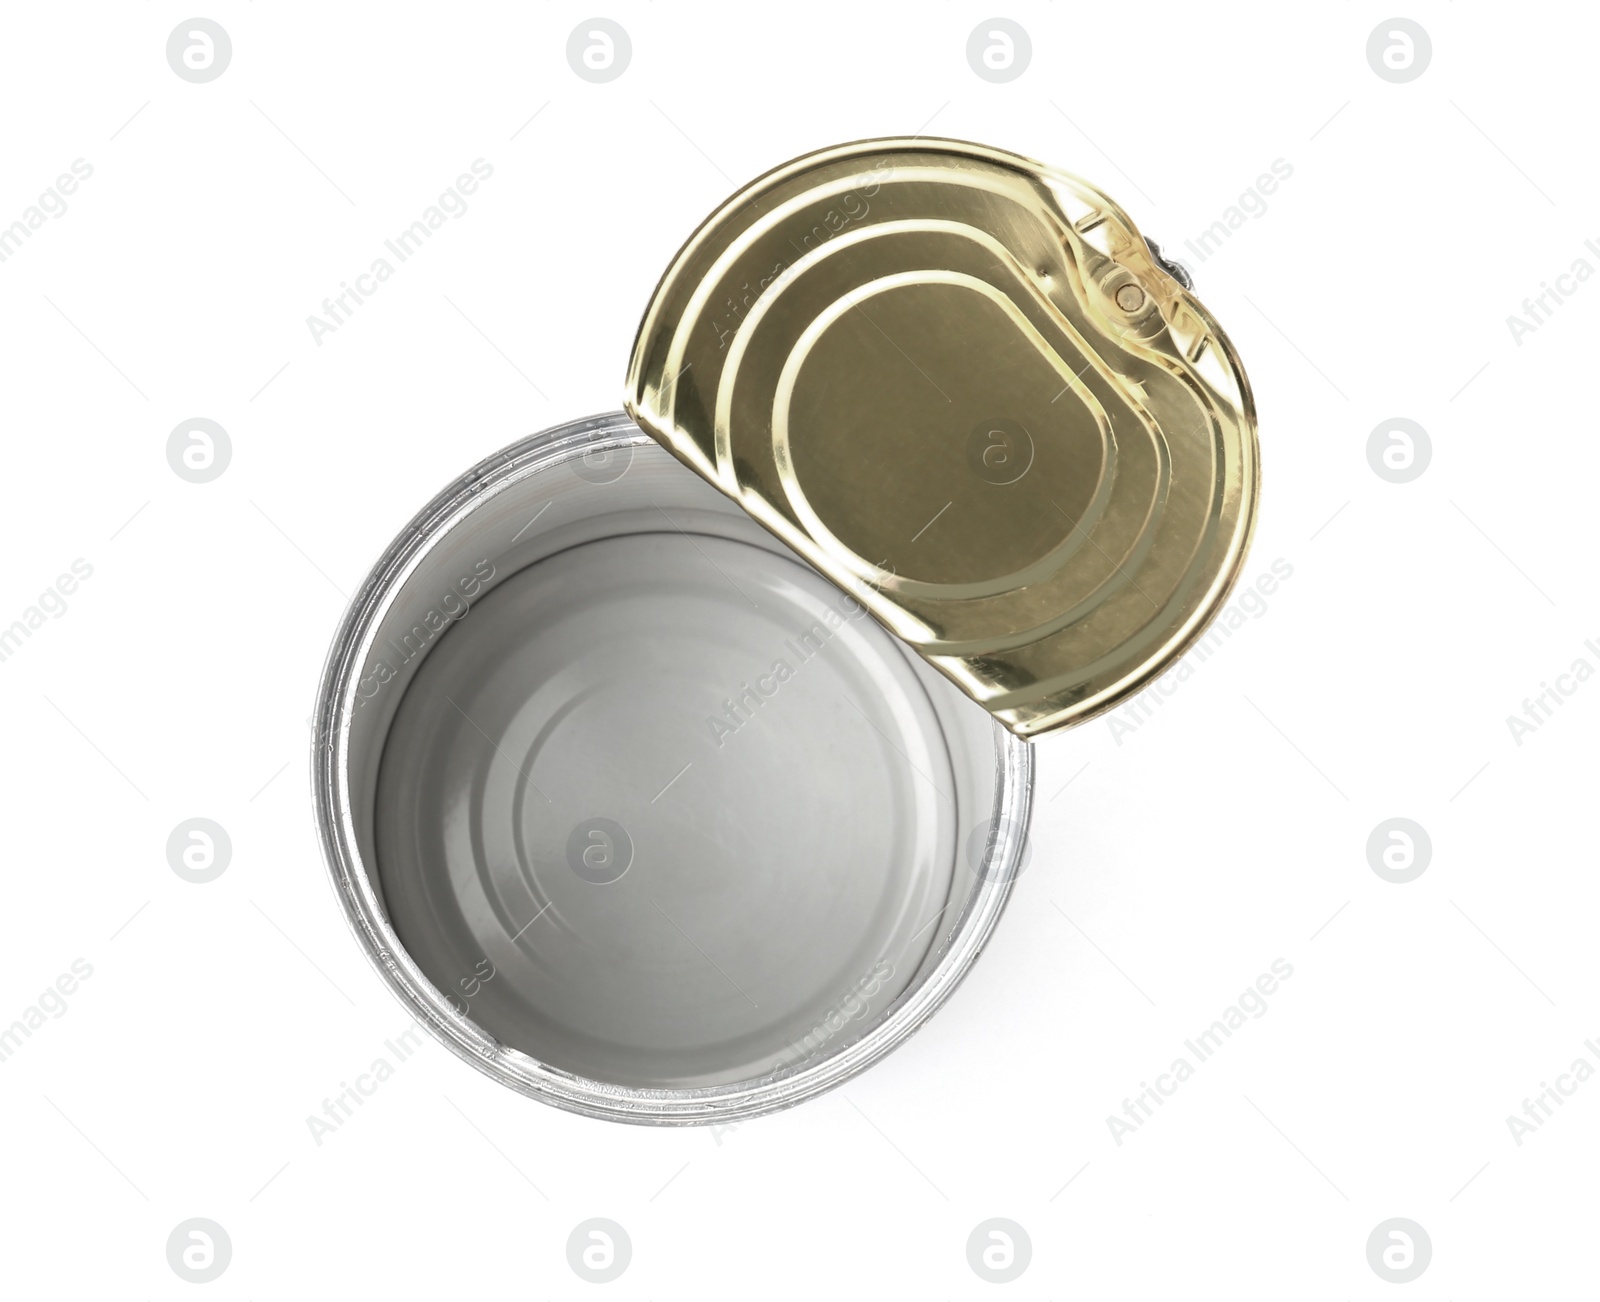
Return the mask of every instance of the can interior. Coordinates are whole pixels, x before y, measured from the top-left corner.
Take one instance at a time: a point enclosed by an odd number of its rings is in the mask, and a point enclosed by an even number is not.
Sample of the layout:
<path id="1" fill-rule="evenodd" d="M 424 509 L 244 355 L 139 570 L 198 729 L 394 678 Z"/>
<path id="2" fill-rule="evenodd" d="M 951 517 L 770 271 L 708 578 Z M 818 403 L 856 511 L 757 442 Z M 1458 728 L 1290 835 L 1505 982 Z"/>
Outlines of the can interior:
<path id="1" fill-rule="evenodd" d="M 429 539 L 398 575 L 351 684 L 347 768 L 357 849 L 402 946 L 440 996 L 499 1043 L 561 1072 L 624 1090 L 684 1090 L 746 1082 L 803 1069 L 864 1038 L 927 978 L 982 882 L 1008 742 L 989 716 L 867 616 L 862 606 L 795 558 L 721 494 L 629 426 L 455 503 L 422 526 Z"/>

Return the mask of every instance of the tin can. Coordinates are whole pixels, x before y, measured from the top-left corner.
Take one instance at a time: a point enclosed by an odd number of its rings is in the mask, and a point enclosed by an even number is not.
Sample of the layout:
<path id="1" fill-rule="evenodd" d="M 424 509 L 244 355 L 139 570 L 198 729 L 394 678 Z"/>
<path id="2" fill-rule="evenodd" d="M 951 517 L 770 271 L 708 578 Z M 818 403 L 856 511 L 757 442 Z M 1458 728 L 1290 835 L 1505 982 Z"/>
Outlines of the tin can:
<path id="1" fill-rule="evenodd" d="M 346 613 L 326 663 L 315 712 L 314 809 L 335 892 L 361 947 L 416 1020 L 456 1054 L 515 1090 L 576 1113 L 618 1121 L 669 1125 L 735 1121 L 792 1106 L 852 1078 L 904 1041 L 951 995 L 994 929 L 1024 858 L 1033 768 L 1029 748 L 870 615 L 861 599 L 819 574 L 621 413 L 573 422 L 524 439 L 481 463 L 430 501 L 384 552 Z"/>

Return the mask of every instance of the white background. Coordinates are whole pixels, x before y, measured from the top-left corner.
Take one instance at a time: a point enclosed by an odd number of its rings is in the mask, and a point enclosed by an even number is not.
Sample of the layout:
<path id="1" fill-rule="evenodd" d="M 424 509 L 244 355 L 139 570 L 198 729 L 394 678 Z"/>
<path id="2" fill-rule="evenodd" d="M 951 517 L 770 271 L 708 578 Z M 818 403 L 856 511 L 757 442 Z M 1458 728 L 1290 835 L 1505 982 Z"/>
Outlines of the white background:
<path id="1" fill-rule="evenodd" d="M 1434 50 L 1421 78 L 1391 85 L 1365 57 L 1383 7 L 1010 4 L 1034 48 L 1023 76 L 991 85 L 966 62 L 980 6 L 611 5 L 634 50 L 620 79 L 589 85 L 565 59 L 580 7 L 218 4 L 203 10 L 232 36 L 232 64 L 208 85 L 181 81 L 164 57 L 179 5 L 8 6 L 0 55 L 0 224 L 16 220 L 79 157 L 94 174 L 0 269 L 5 480 L 0 625 L 20 616 L 76 557 L 94 573 L 0 668 L 8 831 L 0 1026 L 82 957 L 94 973 L 0 1068 L 6 1124 L 0 1286 L 9 1297 L 193 1297 L 165 1260 L 167 1234 L 190 1216 L 222 1224 L 234 1253 L 212 1296 L 587 1297 L 564 1246 L 581 1219 L 614 1218 L 634 1244 L 614 1298 L 989 1296 L 965 1257 L 972 1227 L 999 1215 L 1023 1225 L 1034 1248 L 1015 1297 L 1389 1297 L 1365 1255 L 1369 1232 L 1392 1216 L 1426 1228 L 1433 1262 L 1403 1297 L 1468 1299 L 1591 1293 L 1600 1081 L 1589 1081 L 1519 1147 L 1506 1122 L 1597 1038 L 1594 679 L 1518 746 L 1505 721 L 1600 638 L 1593 570 L 1595 280 L 1518 344 L 1505 319 L 1600 239 L 1592 128 L 1596 19 L 1578 9 L 1414 3 Z M 675 247 L 733 187 L 798 153 L 847 139 L 923 131 L 1011 148 L 1087 176 L 1185 261 L 1246 362 L 1260 407 L 1265 497 L 1247 581 L 1282 557 L 1294 570 L 1266 608 L 1127 736 L 1100 720 L 1040 744 L 1035 856 L 990 949 L 950 1004 L 904 1049 L 836 1094 L 733 1131 L 653 1131 L 577 1119 L 512 1094 L 429 1042 L 320 1148 L 305 1121 L 409 1024 L 344 929 L 312 836 L 306 724 L 324 651 L 354 585 L 409 514 L 472 462 L 533 429 L 617 405 L 638 314 Z M 305 321 L 478 157 L 495 169 L 470 205 L 319 347 Z M 1254 1019 L 1120 1147 L 1106 1121 L 1278 957 L 1295 972 Z M 218 881 L 194 886 L 167 867 L 167 834 L 194 815 L 226 827 L 234 857 Z M 196 486 L 167 467 L 167 434 L 193 415 L 219 421 L 234 445 L 226 474 Z M 1430 432 L 1432 463 L 1410 484 L 1385 483 L 1367 464 L 1368 434 L 1397 415 Z M 1433 860 L 1410 884 L 1381 880 L 1367 862 L 1368 833 L 1395 815 L 1428 829 Z M 1294 174 L 1212 257 L 1184 249 L 1280 157 Z"/>

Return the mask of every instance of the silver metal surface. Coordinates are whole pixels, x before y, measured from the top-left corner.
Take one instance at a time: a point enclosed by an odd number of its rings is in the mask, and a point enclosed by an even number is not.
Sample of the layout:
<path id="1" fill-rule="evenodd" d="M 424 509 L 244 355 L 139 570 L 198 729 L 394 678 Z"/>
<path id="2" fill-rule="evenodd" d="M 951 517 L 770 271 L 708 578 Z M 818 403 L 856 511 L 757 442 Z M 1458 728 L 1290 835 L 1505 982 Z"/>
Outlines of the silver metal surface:
<path id="1" fill-rule="evenodd" d="M 331 651 L 317 705 L 314 780 L 319 826 L 336 893 L 362 947 L 414 1016 L 448 1047 L 506 1085 L 577 1113 L 671 1125 L 730 1120 L 788 1107 L 848 1079 L 904 1040 L 951 992 L 990 935 L 1021 859 L 1032 779 L 1029 748 L 620 413 L 578 422 L 526 439 L 485 462 L 429 503 L 383 556 L 352 605 Z"/>

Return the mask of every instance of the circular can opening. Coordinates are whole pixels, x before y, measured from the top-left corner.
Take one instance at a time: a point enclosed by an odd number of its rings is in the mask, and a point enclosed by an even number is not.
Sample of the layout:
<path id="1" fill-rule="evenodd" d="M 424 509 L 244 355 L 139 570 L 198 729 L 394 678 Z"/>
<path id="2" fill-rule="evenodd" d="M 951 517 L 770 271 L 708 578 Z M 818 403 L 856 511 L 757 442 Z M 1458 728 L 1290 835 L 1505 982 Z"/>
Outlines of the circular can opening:
<path id="1" fill-rule="evenodd" d="M 371 572 L 337 634 L 319 693 L 314 754 L 317 819 L 336 890 L 361 945 L 416 1018 L 466 1060 L 519 1091 L 586 1115 L 649 1123 L 721 1122 L 790 1106 L 859 1072 L 911 1034 L 958 983 L 994 927 L 1023 859 L 1032 774 L 1029 750 L 835 587 L 619 413 L 564 425 L 509 447 L 449 486 L 412 521 Z"/>

